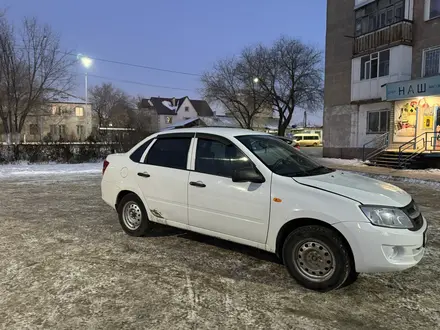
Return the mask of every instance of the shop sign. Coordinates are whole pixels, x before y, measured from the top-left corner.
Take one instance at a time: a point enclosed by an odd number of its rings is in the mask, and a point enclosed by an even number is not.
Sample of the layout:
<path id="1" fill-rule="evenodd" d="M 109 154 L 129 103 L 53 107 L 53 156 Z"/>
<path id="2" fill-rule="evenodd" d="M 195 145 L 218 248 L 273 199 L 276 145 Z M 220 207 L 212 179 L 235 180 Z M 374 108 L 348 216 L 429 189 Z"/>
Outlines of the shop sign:
<path id="1" fill-rule="evenodd" d="M 429 96 L 440 95 L 440 75 L 432 77 L 419 79 L 415 80 L 395 82 L 396 83 L 390 83 L 386 85 L 386 97 L 387 101 L 400 100 L 412 98 L 417 97 Z"/>

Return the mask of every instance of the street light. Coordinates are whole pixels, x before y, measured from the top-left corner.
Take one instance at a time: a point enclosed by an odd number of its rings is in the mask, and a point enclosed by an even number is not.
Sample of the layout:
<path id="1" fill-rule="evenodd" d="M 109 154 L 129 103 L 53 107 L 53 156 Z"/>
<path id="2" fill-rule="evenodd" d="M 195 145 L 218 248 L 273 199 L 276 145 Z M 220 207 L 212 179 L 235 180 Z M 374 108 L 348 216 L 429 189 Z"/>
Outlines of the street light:
<path id="1" fill-rule="evenodd" d="M 86 69 L 88 69 L 92 66 L 93 62 L 93 61 L 91 58 L 81 54 L 78 54 L 77 58 Z M 85 77 L 85 101 L 87 105 L 88 103 L 88 75 L 86 70 Z"/>
<path id="2" fill-rule="evenodd" d="M 259 78 L 257 77 L 256 76 L 253 80 L 254 83 L 258 83 L 259 82 Z"/>

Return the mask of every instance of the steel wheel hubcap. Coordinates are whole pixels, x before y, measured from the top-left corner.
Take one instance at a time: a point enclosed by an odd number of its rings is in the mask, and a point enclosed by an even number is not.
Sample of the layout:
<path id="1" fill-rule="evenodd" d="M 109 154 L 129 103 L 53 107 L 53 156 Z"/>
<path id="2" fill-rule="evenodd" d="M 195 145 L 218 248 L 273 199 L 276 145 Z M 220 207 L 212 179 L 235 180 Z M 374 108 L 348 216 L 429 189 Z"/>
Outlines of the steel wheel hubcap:
<path id="1" fill-rule="evenodd" d="M 305 277 L 309 280 L 316 282 L 321 282 L 326 280 L 332 276 L 335 270 L 335 258 L 333 253 L 329 247 L 321 241 L 314 239 L 308 239 L 300 242 L 294 247 L 293 262 L 296 269 Z"/>
<path id="2" fill-rule="evenodd" d="M 135 230 L 139 228 L 141 224 L 142 218 L 142 212 L 139 206 L 134 202 L 129 202 L 124 205 L 124 206 L 122 214 L 123 220 L 125 225 L 131 230 Z"/>

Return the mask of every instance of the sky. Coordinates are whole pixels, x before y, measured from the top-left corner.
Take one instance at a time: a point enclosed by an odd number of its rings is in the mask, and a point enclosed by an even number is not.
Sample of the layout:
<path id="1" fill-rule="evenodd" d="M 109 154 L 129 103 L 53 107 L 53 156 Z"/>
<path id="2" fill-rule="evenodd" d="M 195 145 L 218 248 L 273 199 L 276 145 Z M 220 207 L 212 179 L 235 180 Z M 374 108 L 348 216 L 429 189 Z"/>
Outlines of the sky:
<path id="1" fill-rule="evenodd" d="M 238 54 L 244 47 L 259 43 L 269 44 L 282 35 L 294 37 L 323 49 L 325 45 L 326 0 L 224 0 L 220 1 L 208 0 L 131 0 L 119 1 L 97 0 L 0 0 L 0 8 L 6 8 L 8 18 L 18 25 L 25 16 L 37 17 L 39 22 L 48 24 L 60 35 L 63 49 L 70 52 L 85 54 L 92 57 L 164 69 L 198 74 L 210 70 L 217 60 Z M 89 86 L 109 81 L 131 94 L 145 96 L 179 97 L 187 95 L 191 98 L 199 98 L 200 81 L 198 76 L 178 74 L 125 66 L 99 61 L 95 61 L 88 71 L 90 75 L 88 79 Z M 84 79 L 85 69 L 79 66 L 75 69 L 78 77 L 76 95 L 84 97 Z M 322 124 L 322 112 L 315 115 L 308 115 L 309 121 L 318 124 Z M 126 81 L 185 89 L 178 90 L 127 83 Z M 295 112 L 294 121 L 302 120 L 303 115 L 301 110 Z M 91 75 L 112 78 L 108 80 L 94 77 Z"/>

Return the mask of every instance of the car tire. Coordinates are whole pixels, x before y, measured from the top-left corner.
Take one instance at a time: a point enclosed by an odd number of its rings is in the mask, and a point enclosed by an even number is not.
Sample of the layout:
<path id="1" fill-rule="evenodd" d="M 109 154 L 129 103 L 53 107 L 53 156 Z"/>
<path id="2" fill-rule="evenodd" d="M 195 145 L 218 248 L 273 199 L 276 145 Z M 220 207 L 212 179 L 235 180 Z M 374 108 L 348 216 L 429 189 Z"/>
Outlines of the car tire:
<path id="1" fill-rule="evenodd" d="M 124 232 L 131 236 L 140 237 L 144 236 L 150 231 L 151 227 L 151 222 L 149 221 L 147 213 L 143 203 L 137 195 L 130 193 L 123 197 L 121 201 L 119 202 L 118 207 L 119 222 Z"/>
<path id="2" fill-rule="evenodd" d="M 319 144 L 315 143 L 314 142 L 313 147 L 317 147 L 318 145 Z"/>
<path id="3" fill-rule="evenodd" d="M 292 277 L 300 284 L 309 289 L 324 292 L 340 288 L 349 280 L 353 282 L 357 279 L 357 274 L 355 273 L 354 264 L 349 248 L 339 233 L 331 229 L 321 226 L 304 226 L 294 230 L 289 234 L 284 243 L 282 253 L 284 264 Z"/>

